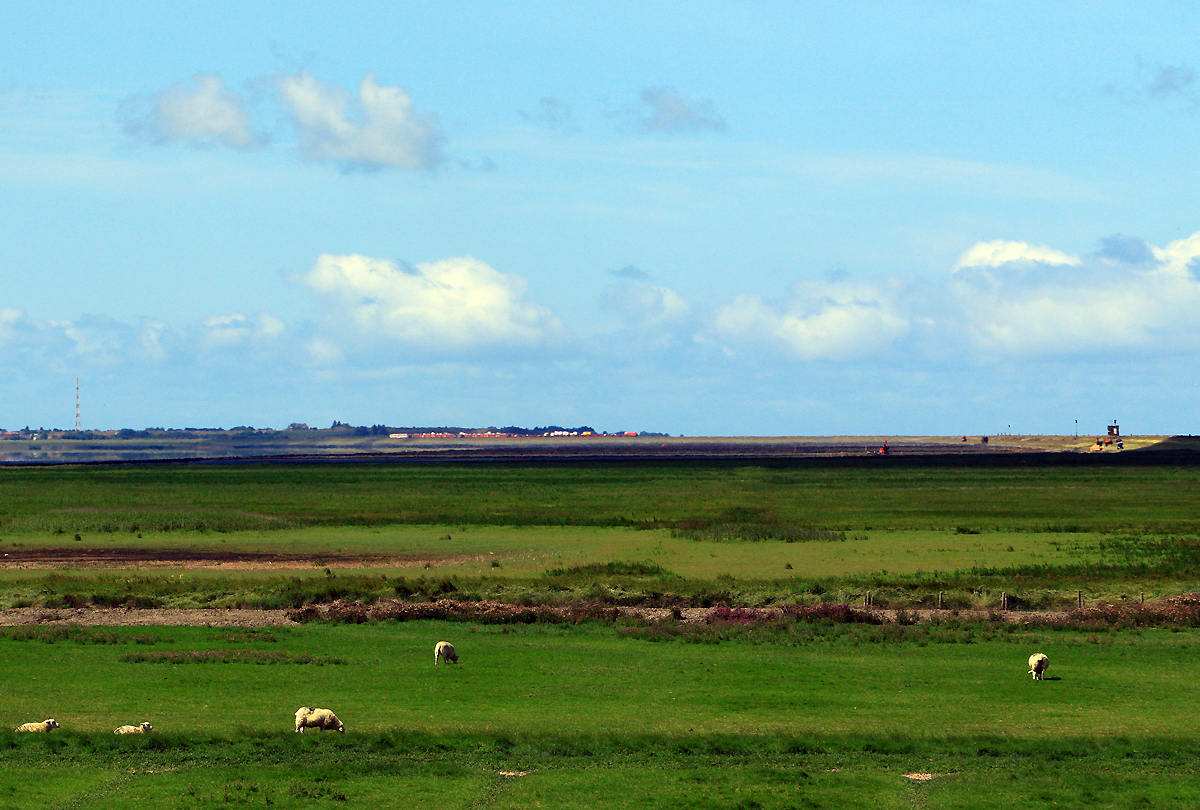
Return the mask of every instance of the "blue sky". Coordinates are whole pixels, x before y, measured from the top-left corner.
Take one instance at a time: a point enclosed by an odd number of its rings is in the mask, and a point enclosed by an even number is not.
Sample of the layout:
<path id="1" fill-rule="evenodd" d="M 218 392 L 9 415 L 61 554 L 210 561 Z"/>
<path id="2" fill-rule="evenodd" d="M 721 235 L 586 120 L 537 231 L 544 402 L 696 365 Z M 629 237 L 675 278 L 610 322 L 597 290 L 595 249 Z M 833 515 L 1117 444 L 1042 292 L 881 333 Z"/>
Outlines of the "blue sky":
<path id="1" fill-rule="evenodd" d="M 1126 433 L 1194 433 L 1200 337 L 1200 180 L 1199 8 L 1185 3 L 749 3 L 183 3 L 9 3 L 0 12 L 0 429 L 73 426 L 76 377 L 80 378 L 83 428 L 327 424 L 578 425 L 692 435 L 995 434 L 1100 432 L 1115 419 Z"/>

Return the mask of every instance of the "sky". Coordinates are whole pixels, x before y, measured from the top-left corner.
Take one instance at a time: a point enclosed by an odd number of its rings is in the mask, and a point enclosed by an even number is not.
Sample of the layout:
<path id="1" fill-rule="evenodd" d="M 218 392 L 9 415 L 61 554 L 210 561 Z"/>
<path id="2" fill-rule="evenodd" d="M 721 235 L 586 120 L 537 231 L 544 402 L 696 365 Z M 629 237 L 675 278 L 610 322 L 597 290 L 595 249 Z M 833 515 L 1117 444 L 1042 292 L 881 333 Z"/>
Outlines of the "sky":
<path id="1" fill-rule="evenodd" d="M 328 425 L 580 426 L 689 435 L 894 435 L 1099 434 L 1116 421 L 1124 434 L 1196 434 L 1200 307 L 1200 5 L 1178 2 L 588 2 L 79 2 L 4 2 L 0 22 L 0 429 L 74 427 L 77 389 L 83 429 Z"/>

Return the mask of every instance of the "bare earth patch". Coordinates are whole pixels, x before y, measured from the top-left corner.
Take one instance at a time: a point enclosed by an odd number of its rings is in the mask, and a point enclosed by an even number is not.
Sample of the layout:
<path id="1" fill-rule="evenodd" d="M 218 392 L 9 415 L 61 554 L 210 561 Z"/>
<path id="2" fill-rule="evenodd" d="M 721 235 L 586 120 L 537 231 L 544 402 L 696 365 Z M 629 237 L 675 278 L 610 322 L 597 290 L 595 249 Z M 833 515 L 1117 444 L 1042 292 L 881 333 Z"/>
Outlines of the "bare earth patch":
<path id="1" fill-rule="evenodd" d="M 0 610 L 0 626 L 57 625 L 118 626 L 193 626 L 254 627 L 272 625 L 293 625 L 285 610 L 253 609 L 135 609 L 94 607 L 90 608 L 46 608 L 29 607 Z"/>
<path id="2" fill-rule="evenodd" d="M 487 555 L 445 555 L 441 556 L 322 552 L 303 554 L 287 554 L 263 552 L 131 547 L 100 548 L 82 547 L 14 548 L 0 556 L 0 569 L 48 569 L 71 568 L 98 569 L 121 568 L 129 569 L 284 570 L 323 568 L 415 568 L 430 564 L 454 564 L 488 559 Z"/>

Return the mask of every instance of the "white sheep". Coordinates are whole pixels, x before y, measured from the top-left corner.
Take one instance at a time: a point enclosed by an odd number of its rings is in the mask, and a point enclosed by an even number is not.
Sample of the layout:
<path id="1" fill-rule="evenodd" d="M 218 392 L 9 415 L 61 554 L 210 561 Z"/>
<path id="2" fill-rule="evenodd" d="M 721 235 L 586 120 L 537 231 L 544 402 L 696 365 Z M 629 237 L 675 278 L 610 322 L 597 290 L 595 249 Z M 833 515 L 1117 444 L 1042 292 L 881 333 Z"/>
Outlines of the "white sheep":
<path id="1" fill-rule="evenodd" d="M 444 641 L 440 641 L 435 646 L 435 665 L 439 664 L 439 658 L 444 657 L 447 662 L 452 663 L 457 663 L 458 657 L 454 647 L 451 643 Z"/>
<path id="2" fill-rule="evenodd" d="M 320 731 L 329 730 L 335 730 L 341 733 L 345 733 L 345 726 L 331 710 L 323 708 L 301 707 L 295 713 L 295 732 L 303 733 L 304 728 L 315 728 Z"/>
<path id="3" fill-rule="evenodd" d="M 1044 680 L 1044 671 L 1048 668 L 1049 664 L 1048 656 L 1043 653 L 1035 653 L 1029 657 L 1028 663 L 1033 680 Z"/>
<path id="4" fill-rule="evenodd" d="M 120 735 L 131 734 L 146 734 L 153 730 L 153 726 L 148 722 L 143 722 L 137 726 L 129 725 L 124 725 L 114 730 L 114 734 Z"/>
<path id="5" fill-rule="evenodd" d="M 48 733 L 53 729 L 61 727 L 57 720 L 52 718 L 41 722 L 36 722 L 26 723 L 16 728 L 15 731 L 20 732 L 33 732 Z"/>

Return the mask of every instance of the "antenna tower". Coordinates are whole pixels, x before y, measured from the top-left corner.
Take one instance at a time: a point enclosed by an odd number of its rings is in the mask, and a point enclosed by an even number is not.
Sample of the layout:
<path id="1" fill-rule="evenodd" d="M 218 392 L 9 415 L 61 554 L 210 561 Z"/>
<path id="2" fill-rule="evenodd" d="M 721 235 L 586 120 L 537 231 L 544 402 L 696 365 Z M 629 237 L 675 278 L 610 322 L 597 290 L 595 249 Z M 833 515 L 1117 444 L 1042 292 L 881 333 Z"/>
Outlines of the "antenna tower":
<path id="1" fill-rule="evenodd" d="M 75 426 L 75 430 L 77 431 L 81 430 L 80 394 L 79 377 L 77 377 L 76 384 L 76 405 Z"/>

